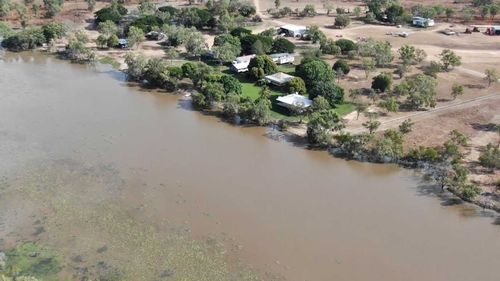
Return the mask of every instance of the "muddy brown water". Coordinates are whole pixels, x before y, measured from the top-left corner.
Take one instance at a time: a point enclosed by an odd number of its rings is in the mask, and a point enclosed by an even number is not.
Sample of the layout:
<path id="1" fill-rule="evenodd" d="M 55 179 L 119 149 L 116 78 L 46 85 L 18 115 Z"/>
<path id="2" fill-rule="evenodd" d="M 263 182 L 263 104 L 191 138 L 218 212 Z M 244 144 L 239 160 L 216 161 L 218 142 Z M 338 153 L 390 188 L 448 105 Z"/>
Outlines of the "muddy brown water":
<path id="1" fill-rule="evenodd" d="M 4 54 L 0 64 L 0 155 L 1 197 L 0 236 L 7 240 L 40 239 L 68 253 L 76 249 L 86 252 L 86 247 L 108 245 L 98 251 L 113 255 L 115 240 L 103 241 L 82 221 L 65 222 L 54 215 L 56 227 L 37 228 L 40 213 L 46 212 L 45 203 L 63 194 L 66 201 L 75 202 L 70 210 L 84 213 L 106 200 L 127 212 L 125 218 L 137 221 L 161 235 L 165 224 L 179 226 L 197 241 L 212 237 L 226 244 L 225 260 L 242 262 L 261 274 L 270 273 L 291 281 L 372 280 L 412 280 L 497 281 L 500 275 L 500 228 L 495 215 L 437 194 L 434 188 L 423 183 L 410 172 L 392 166 L 365 164 L 335 159 L 324 152 L 308 150 L 275 137 L 269 137 L 270 129 L 236 127 L 191 110 L 188 103 L 176 96 L 128 87 L 119 73 L 76 66 L 34 53 Z M 8 190 L 17 184 L 37 186 L 34 205 Z M 52 186 L 64 186 L 53 190 Z"/>

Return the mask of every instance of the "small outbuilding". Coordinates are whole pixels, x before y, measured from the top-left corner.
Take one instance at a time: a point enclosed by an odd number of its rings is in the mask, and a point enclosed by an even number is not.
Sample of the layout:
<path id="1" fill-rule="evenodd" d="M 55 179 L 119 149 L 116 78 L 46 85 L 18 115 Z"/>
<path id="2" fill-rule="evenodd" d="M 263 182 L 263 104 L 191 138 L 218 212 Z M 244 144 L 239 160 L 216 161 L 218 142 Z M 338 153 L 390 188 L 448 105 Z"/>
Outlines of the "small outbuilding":
<path id="1" fill-rule="evenodd" d="M 433 19 L 420 17 L 413 17 L 412 23 L 413 25 L 414 26 L 427 28 L 425 27 L 431 27 L 435 25 L 435 21 Z"/>
<path id="2" fill-rule="evenodd" d="M 265 75 L 265 80 L 266 80 L 272 84 L 278 86 L 283 86 L 285 85 L 294 78 L 296 78 L 294 76 L 281 72 L 279 72 L 274 74 L 266 76 Z"/>
<path id="3" fill-rule="evenodd" d="M 304 26 L 293 25 L 291 24 L 281 26 L 278 30 L 278 34 L 284 34 L 285 36 L 294 37 L 302 37 L 307 34 L 308 30 L 308 28 Z"/>
<path id="4" fill-rule="evenodd" d="M 301 109 L 305 109 L 311 106 L 313 102 L 309 99 L 303 96 L 296 93 L 295 94 L 291 94 L 286 96 L 281 96 L 277 98 L 278 105 L 290 109 L 294 109 L 298 108 Z"/>
<path id="5" fill-rule="evenodd" d="M 292 54 L 288 53 L 279 53 L 275 54 L 272 54 L 268 56 L 277 64 L 289 64 L 294 62 L 295 58 L 296 57 Z"/>
<path id="6" fill-rule="evenodd" d="M 232 70 L 238 73 L 245 72 L 249 71 L 248 70 L 248 67 L 252 58 L 256 57 L 256 55 L 254 53 L 253 55 L 249 55 L 245 56 L 237 57 L 235 61 L 233 61 L 231 66 Z"/>

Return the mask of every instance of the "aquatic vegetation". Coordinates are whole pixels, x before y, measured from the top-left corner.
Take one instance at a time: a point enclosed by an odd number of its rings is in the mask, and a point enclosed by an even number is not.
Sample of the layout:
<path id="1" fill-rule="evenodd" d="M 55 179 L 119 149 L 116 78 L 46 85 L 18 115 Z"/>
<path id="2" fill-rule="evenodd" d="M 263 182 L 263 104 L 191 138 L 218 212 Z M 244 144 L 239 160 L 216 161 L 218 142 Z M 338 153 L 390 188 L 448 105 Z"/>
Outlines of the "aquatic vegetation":
<path id="1" fill-rule="evenodd" d="M 6 264 L 4 272 L 6 275 L 19 276 L 33 276 L 47 280 L 57 280 L 56 276 L 62 269 L 62 258 L 56 254 L 53 250 L 34 243 L 24 243 L 6 252 Z"/>

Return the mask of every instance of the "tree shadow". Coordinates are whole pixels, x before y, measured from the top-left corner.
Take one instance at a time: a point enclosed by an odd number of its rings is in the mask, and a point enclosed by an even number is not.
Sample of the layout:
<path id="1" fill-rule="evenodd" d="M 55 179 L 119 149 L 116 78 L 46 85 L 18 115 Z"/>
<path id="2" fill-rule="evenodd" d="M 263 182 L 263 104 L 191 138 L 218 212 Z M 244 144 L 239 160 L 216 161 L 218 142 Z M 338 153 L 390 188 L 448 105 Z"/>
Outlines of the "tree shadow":
<path id="1" fill-rule="evenodd" d="M 483 124 L 479 123 L 472 123 L 471 125 L 473 129 L 480 131 L 491 132 L 499 131 L 500 129 L 500 124 L 490 123 Z"/>
<path id="2" fill-rule="evenodd" d="M 464 84 L 464 88 L 465 87 L 469 89 L 484 89 L 485 87 L 484 85 L 480 84 Z"/>

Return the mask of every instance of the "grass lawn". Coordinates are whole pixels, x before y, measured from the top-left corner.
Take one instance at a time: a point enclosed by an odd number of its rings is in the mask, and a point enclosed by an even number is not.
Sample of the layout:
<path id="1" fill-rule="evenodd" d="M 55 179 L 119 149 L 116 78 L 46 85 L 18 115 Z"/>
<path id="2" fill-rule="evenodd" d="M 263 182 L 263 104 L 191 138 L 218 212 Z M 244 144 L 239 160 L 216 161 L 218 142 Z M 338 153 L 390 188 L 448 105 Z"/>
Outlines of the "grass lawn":
<path id="1" fill-rule="evenodd" d="M 120 67 L 120 63 L 115 60 L 114 58 L 108 57 L 103 57 L 98 59 L 98 62 L 102 64 L 106 64 L 111 65 L 114 69 L 118 69 Z"/>
<path id="2" fill-rule="evenodd" d="M 346 102 L 344 103 L 336 106 L 335 110 L 339 116 L 343 117 L 352 112 L 355 111 L 355 106 L 353 103 L 349 102 Z"/>
<path id="3" fill-rule="evenodd" d="M 270 88 L 271 92 L 272 110 L 272 118 L 279 120 L 281 119 L 289 121 L 298 121 L 300 117 L 294 116 L 290 116 L 287 110 L 277 105 L 275 101 L 279 96 L 286 95 L 287 93 L 275 87 L 271 86 Z M 234 75 L 235 77 L 240 80 L 242 86 L 243 96 L 249 97 L 253 100 L 257 99 L 262 88 L 263 87 L 258 86 L 251 80 L 246 77 L 245 74 Z M 354 111 L 355 109 L 355 104 L 348 102 L 336 106 L 335 111 L 342 117 Z M 305 121 L 308 118 L 304 118 Z M 291 69 L 294 70 L 293 66 Z"/>

